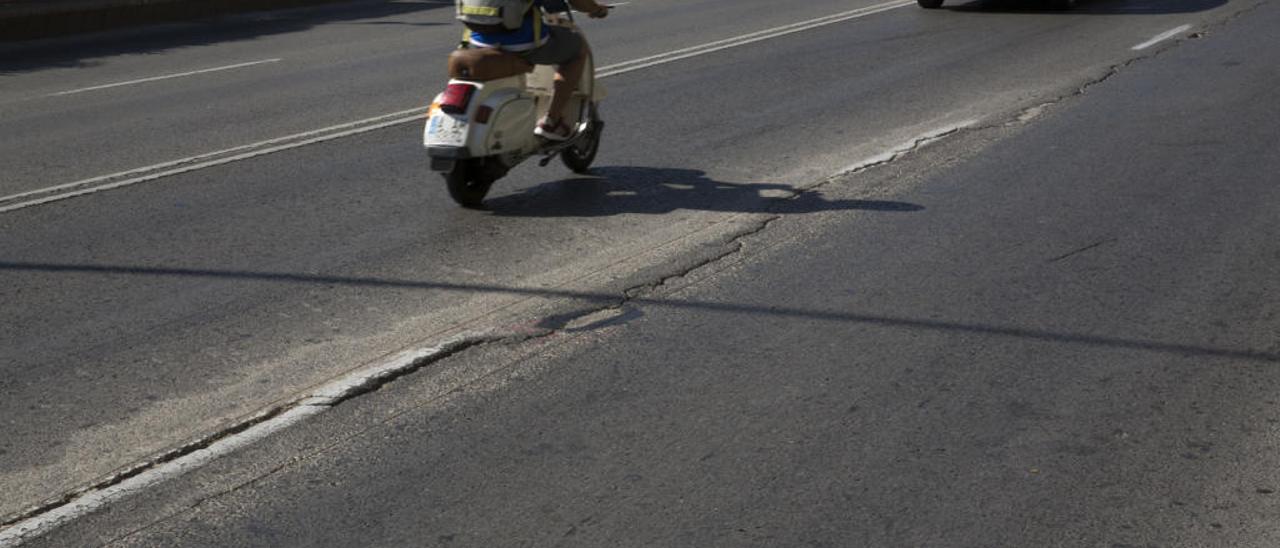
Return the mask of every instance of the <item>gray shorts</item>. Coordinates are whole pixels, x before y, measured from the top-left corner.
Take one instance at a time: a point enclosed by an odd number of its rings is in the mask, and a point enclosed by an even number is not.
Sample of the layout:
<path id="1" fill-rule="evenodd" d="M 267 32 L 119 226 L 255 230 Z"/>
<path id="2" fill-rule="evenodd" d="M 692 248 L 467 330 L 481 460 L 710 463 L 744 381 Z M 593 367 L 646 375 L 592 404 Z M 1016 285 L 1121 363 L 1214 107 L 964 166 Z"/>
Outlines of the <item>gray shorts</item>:
<path id="1" fill-rule="evenodd" d="M 542 28 L 549 36 L 548 43 L 522 54 L 524 58 L 532 64 L 541 65 L 564 65 L 577 57 L 583 48 L 583 38 L 576 32 L 566 27 L 547 25 Z"/>

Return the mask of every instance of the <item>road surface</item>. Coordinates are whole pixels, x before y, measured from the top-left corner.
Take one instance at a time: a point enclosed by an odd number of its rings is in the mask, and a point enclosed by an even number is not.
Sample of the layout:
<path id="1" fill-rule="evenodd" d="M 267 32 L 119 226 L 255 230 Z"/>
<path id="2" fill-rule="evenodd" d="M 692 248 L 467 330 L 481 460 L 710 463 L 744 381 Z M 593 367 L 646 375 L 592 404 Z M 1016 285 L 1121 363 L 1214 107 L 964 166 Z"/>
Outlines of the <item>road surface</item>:
<path id="1" fill-rule="evenodd" d="M 607 523 L 582 544 L 863 544 L 958 545 L 1092 542 L 1200 544 L 1209 533 L 1267 546 L 1262 522 L 1218 517 L 1200 531 L 1155 506 L 1189 507 L 1186 516 L 1267 515 L 1269 488 L 1266 411 L 1275 349 L 1273 178 L 1274 7 L 1264 2 L 1096 2 L 1069 14 L 988 3 L 930 12 L 907 5 L 817 1 L 788 11 L 728 2 L 635 2 L 588 28 L 610 88 L 607 141 L 593 178 L 527 166 L 497 185 L 484 213 L 457 209 L 426 171 L 415 122 L 402 123 L 443 83 L 437 70 L 454 34 L 447 3 L 360 3 L 22 46 L 3 67 L 0 122 L 5 137 L 0 284 L 3 293 L 0 476 L 8 493 L 0 513 L 13 516 L 283 403 L 319 383 L 394 353 L 478 331 L 506 341 L 466 351 L 272 439 L 235 470 L 203 469 L 206 491 L 137 497 L 62 529 L 46 543 L 110 540 L 145 526 L 123 542 L 279 543 L 279 538 L 398 545 L 413 538 L 483 545 L 514 539 L 551 545 L 552 524 L 580 519 L 577 505 L 596 506 Z M 733 46 L 626 72 L 624 62 L 722 40 Z M 583 498 L 634 476 L 656 479 L 633 496 Z M 584 330 L 575 316 L 617 305 L 622 317 Z M 1136 502 L 1133 481 L 1185 478 Z M 407 519 L 401 508 L 438 509 L 431 519 Z M 443 386 L 464 395 L 417 398 Z"/>

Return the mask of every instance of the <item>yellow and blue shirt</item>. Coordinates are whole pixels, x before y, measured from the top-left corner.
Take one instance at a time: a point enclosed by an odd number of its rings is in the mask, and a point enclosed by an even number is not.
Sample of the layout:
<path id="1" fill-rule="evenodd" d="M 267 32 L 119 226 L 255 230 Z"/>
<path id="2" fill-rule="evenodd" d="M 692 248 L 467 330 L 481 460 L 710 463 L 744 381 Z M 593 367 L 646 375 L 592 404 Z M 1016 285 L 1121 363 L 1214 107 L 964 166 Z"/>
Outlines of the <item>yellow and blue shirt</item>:
<path id="1" fill-rule="evenodd" d="M 492 32 L 483 33 L 474 31 L 470 32 L 469 39 L 472 46 L 479 47 L 491 47 L 514 52 L 529 51 L 545 44 L 548 40 L 548 35 L 541 30 L 540 8 L 543 4 L 543 0 L 534 0 L 533 6 L 526 15 L 521 28 L 513 31 L 496 33 Z"/>

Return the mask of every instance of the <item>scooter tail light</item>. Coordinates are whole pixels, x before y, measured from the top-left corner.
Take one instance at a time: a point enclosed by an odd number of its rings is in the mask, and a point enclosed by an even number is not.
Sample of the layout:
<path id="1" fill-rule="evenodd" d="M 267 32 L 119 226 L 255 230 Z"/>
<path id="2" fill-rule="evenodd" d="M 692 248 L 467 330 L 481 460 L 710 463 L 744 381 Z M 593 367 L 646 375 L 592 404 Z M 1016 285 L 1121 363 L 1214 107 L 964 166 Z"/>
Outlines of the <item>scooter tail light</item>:
<path id="1" fill-rule="evenodd" d="M 476 89 L 475 85 L 455 83 L 447 86 L 440 102 L 440 109 L 445 113 L 457 115 L 464 114 Z"/>

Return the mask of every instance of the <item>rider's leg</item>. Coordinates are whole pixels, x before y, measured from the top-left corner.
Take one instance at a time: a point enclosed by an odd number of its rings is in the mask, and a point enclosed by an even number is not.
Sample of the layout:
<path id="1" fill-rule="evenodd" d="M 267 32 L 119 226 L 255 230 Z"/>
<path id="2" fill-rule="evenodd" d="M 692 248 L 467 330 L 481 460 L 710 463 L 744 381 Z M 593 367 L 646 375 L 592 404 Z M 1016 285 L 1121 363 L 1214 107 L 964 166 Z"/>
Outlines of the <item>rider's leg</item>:
<path id="1" fill-rule="evenodd" d="M 578 55 L 568 63 L 557 66 L 553 94 L 550 104 L 548 120 L 553 122 L 573 119 L 572 113 L 565 112 L 569 102 L 581 81 L 588 60 L 591 54 L 588 44 L 584 39 Z"/>
<path id="2" fill-rule="evenodd" d="M 547 139 L 561 141 L 568 139 L 572 136 L 573 123 L 577 121 L 574 113 L 566 112 L 585 70 L 590 53 L 581 35 L 566 27 L 549 26 L 546 30 L 552 34 L 548 43 L 530 52 L 524 57 L 531 63 L 543 65 L 552 65 L 557 66 L 553 92 L 546 117 L 539 123 L 535 133 Z"/>

